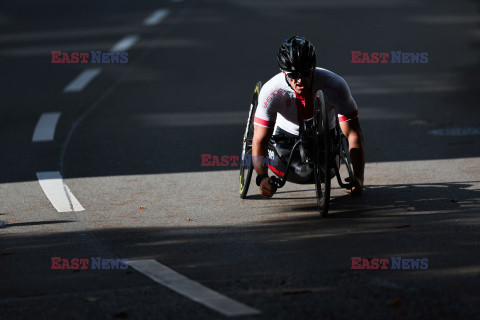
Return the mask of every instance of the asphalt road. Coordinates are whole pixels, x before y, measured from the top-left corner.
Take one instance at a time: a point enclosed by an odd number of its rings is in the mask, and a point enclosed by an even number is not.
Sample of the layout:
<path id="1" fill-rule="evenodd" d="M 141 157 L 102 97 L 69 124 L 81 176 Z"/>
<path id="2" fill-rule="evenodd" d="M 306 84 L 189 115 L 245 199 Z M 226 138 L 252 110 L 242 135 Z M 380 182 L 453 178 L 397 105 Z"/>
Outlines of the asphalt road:
<path id="1" fill-rule="evenodd" d="M 42 1 L 0 3 L 0 319 L 221 319 L 235 317 L 247 319 L 469 319 L 480 318 L 480 118 L 477 113 L 480 102 L 480 18 L 478 1 L 328 1 L 243 0 L 125 1 Z M 275 53 L 282 40 L 294 34 L 305 36 L 316 45 L 318 66 L 332 70 L 345 78 L 358 105 L 366 146 L 365 194 L 354 200 L 333 182 L 330 218 L 320 218 L 316 207 L 314 186 L 288 184 L 271 199 L 261 199 L 253 183 L 247 200 L 238 198 L 238 167 L 202 167 L 201 154 L 239 156 L 252 88 L 258 80 L 265 82 L 277 72 Z M 121 44 L 128 55 L 128 64 L 52 63 L 51 51 L 73 52 L 112 51 Z M 96 257 L 148 263 L 148 270 L 129 269 L 52 269 L 52 257 L 87 259 Z M 352 63 L 351 51 L 428 53 L 428 63 Z M 352 257 L 390 260 L 388 270 L 352 270 Z M 392 269 L 392 258 L 428 260 L 427 269 Z M 80 75 L 86 76 L 96 73 L 73 91 L 66 89 Z M 37 131 L 42 116 L 58 121 Z"/>

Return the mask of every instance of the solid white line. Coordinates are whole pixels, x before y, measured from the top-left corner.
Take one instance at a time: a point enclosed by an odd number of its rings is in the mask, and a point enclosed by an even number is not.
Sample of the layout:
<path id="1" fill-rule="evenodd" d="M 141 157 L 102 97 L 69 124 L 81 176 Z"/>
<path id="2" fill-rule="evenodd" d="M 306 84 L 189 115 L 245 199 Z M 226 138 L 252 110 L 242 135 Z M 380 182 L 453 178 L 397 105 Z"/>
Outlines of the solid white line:
<path id="1" fill-rule="evenodd" d="M 138 35 L 128 35 L 130 36 L 126 36 L 118 42 L 112 47 L 110 51 L 113 52 L 124 52 L 128 50 L 131 47 L 138 41 L 139 37 Z"/>
<path id="2" fill-rule="evenodd" d="M 467 14 L 469 15 L 440 15 L 432 14 L 430 15 L 414 15 L 406 18 L 408 20 L 413 21 L 418 23 L 433 24 L 441 24 L 445 25 L 450 24 L 472 24 L 480 22 L 480 17 L 473 15 Z"/>
<path id="3" fill-rule="evenodd" d="M 156 113 L 142 114 L 135 117 L 135 119 L 147 125 L 154 126 L 176 127 L 179 126 L 194 126 L 217 125 L 244 124 L 248 116 L 248 110 L 245 111 L 215 112 L 207 112 L 201 113 L 197 112 L 188 114 L 182 113 Z"/>
<path id="4" fill-rule="evenodd" d="M 135 121 L 139 122 L 143 125 L 155 127 L 181 127 L 227 125 L 243 124 L 246 123 L 248 116 L 248 110 L 243 111 L 206 112 L 202 113 L 198 112 L 188 114 L 184 113 L 155 113 L 141 114 L 134 117 Z M 415 116 L 399 112 L 385 112 L 384 108 L 376 107 L 362 106 L 360 112 L 363 119 L 410 119 Z M 353 94 L 365 93 L 367 90 L 358 89 L 354 90 L 352 89 Z M 376 90 L 375 93 L 390 93 L 390 91 L 382 91 Z M 368 93 L 373 92 L 374 88 L 368 89 Z"/>
<path id="5" fill-rule="evenodd" d="M 466 127 L 464 128 L 455 128 L 441 129 L 431 130 L 427 133 L 429 134 L 439 136 L 463 136 L 476 135 L 480 135 L 480 128 L 476 127 Z"/>
<path id="6" fill-rule="evenodd" d="M 159 23 L 169 14 L 169 10 L 167 9 L 159 9 L 154 12 L 148 17 L 143 21 L 143 25 L 147 26 L 151 26 L 155 25 Z"/>
<path id="7" fill-rule="evenodd" d="M 354 76 L 346 76 L 344 77 L 350 88 L 353 95 L 360 94 L 384 94 L 410 92 L 440 92 L 465 90 L 465 88 L 459 85 L 459 76 L 453 73 L 439 73 L 437 74 L 408 74 L 386 75 Z"/>
<path id="8" fill-rule="evenodd" d="M 136 294 L 140 290 L 151 289 L 154 285 L 153 283 L 152 285 L 134 286 L 136 287 L 121 288 L 107 289 L 91 291 L 82 291 L 77 289 L 73 292 L 69 292 L 45 295 L 35 296 L 11 297 L 13 298 L 0 299 L 0 303 L 8 303 L 30 301 L 38 301 L 47 300 L 51 301 L 51 299 L 63 298 L 64 299 L 67 297 L 90 297 L 98 295 L 109 294 L 117 294 L 122 293 L 126 295 L 129 294 L 130 296 Z"/>
<path id="9" fill-rule="evenodd" d="M 153 280 L 180 294 L 214 310 L 226 316 L 234 316 L 255 315 L 262 313 L 258 310 L 236 301 L 206 287 L 180 274 L 152 259 L 146 260 L 128 260 L 128 264 Z"/>
<path id="10" fill-rule="evenodd" d="M 85 210 L 71 192 L 66 184 L 65 184 L 60 172 L 56 171 L 51 172 L 37 172 L 37 177 L 42 188 L 45 194 L 55 208 L 59 212 L 66 212 L 81 211 Z"/>
<path id="11" fill-rule="evenodd" d="M 57 123 L 62 112 L 49 112 L 47 113 L 43 113 L 39 119 L 35 128 L 34 133 L 32 138 L 32 142 L 39 142 L 52 141 L 54 138 L 55 131 Z"/>
<path id="12" fill-rule="evenodd" d="M 87 69 L 85 70 L 81 73 L 73 80 L 72 80 L 68 86 L 64 88 L 63 92 L 65 93 L 70 92 L 78 92 L 83 90 L 88 84 L 91 81 L 99 74 L 100 74 L 101 70 L 100 68 L 90 68 L 92 69 Z"/>

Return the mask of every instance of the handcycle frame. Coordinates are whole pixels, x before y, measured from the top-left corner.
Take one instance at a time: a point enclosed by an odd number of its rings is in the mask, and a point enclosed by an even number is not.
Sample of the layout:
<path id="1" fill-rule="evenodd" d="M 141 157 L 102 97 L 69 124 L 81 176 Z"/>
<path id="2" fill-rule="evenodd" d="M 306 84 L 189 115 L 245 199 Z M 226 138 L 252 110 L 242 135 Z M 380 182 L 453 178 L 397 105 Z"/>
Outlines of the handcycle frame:
<path id="1" fill-rule="evenodd" d="M 351 168 L 351 163 L 348 150 L 348 141 L 340 128 L 338 118 L 336 118 L 336 125 L 334 135 L 332 138 L 332 153 L 331 157 L 340 156 L 340 161 L 343 161 L 343 157 L 347 158 L 348 163 L 347 168 L 350 178 L 353 176 L 353 171 Z M 287 170 L 283 177 L 274 172 L 275 176 L 272 176 L 273 183 L 278 189 L 284 186 L 287 180 L 289 172 L 291 168 L 291 160 L 293 159 L 293 155 L 297 147 L 301 150 L 301 148 L 305 149 L 305 138 L 301 131 L 298 138 L 291 149 L 287 165 Z M 337 161 L 333 167 L 338 184 L 343 188 L 347 188 L 348 189 L 352 187 L 352 183 L 344 183 L 341 179 L 340 166 Z M 276 152 L 274 148 L 273 143 L 275 139 L 274 135 L 269 142 L 269 150 Z M 302 162 L 308 164 L 315 164 L 311 159 L 304 159 L 301 152 Z M 302 119 L 303 124 L 300 125 L 300 129 L 305 123 L 313 119 L 313 117 L 308 119 Z M 339 152 L 344 152 L 345 156 L 341 156 Z"/>
<path id="2" fill-rule="evenodd" d="M 305 119 L 301 119 L 299 126 L 299 135 L 291 149 L 286 168 L 283 177 L 274 172 L 276 176 L 271 176 L 269 182 L 278 188 L 282 188 L 286 183 L 295 151 L 299 149 L 302 163 L 313 166 L 318 206 L 321 217 L 328 214 L 330 194 L 330 181 L 333 177 L 330 170 L 333 168 L 340 187 L 350 189 L 353 181 L 353 172 L 348 147 L 348 141 L 341 130 L 338 119 L 339 118 L 335 117 L 335 127 L 333 131 L 329 127 L 328 111 L 324 99 L 323 93 L 320 89 L 315 96 L 314 113 L 312 118 Z M 240 197 L 245 198 L 248 190 L 253 170 L 253 163 L 244 164 L 245 156 L 252 153 L 253 127 L 253 120 L 258 102 L 258 96 L 262 85 L 259 81 L 256 86 L 252 100 L 248 121 L 243 140 L 242 157 L 242 163 L 240 167 Z M 343 162 L 349 175 L 349 183 L 344 183 L 341 178 L 340 169 Z M 274 145 L 276 136 L 272 136 L 268 149 L 276 152 Z M 245 177 L 245 171 L 248 167 L 247 175 Z M 276 157 L 281 158 L 277 152 Z"/>

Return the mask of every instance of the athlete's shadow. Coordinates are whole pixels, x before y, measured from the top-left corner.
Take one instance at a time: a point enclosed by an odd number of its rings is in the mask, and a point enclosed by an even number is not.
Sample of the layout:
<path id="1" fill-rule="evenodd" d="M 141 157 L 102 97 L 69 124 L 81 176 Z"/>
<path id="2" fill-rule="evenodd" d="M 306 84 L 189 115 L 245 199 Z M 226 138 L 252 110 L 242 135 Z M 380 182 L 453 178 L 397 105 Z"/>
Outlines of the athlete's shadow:
<path id="1" fill-rule="evenodd" d="M 295 190 L 281 191 L 277 191 L 273 197 L 271 198 L 266 198 L 258 194 L 258 189 L 254 189 L 256 190 L 249 190 L 249 192 L 254 193 L 252 192 L 257 192 L 256 194 L 248 195 L 247 195 L 245 199 L 250 200 L 306 200 L 315 199 L 315 197 L 295 197 L 281 198 L 277 197 L 278 195 L 292 193 L 300 193 L 304 192 L 313 191 L 308 189 L 302 190 Z"/>
<path id="2" fill-rule="evenodd" d="M 360 197 L 352 197 L 347 194 L 340 196 L 332 196 L 330 203 L 329 217 L 336 218 L 369 217 L 376 216 L 388 216 L 409 213 L 433 213 L 437 214 L 448 213 L 463 213 L 468 212 L 467 207 L 473 207 L 480 205 L 480 188 L 479 181 L 472 181 L 470 182 L 459 182 L 408 184 L 382 185 L 370 185 L 366 187 L 364 194 Z M 282 211 L 289 212 L 313 212 L 318 211 L 317 203 L 313 202 L 307 205 L 304 204 L 285 207 Z"/>

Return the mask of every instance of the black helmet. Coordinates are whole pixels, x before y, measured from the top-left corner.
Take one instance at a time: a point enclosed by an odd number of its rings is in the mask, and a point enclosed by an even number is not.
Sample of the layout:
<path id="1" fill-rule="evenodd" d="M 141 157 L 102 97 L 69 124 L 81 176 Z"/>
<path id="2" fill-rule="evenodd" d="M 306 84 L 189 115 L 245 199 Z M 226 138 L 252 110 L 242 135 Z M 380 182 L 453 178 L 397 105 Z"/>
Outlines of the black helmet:
<path id="1" fill-rule="evenodd" d="M 304 71 L 310 69 L 314 67 L 316 63 L 316 58 L 315 49 L 313 45 L 307 40 L 303 37 L 294 36 L 284 41 L 277 54 L 277 59 L 280 69 L 281 69 L 287 72 L 299 72 Z"/>

